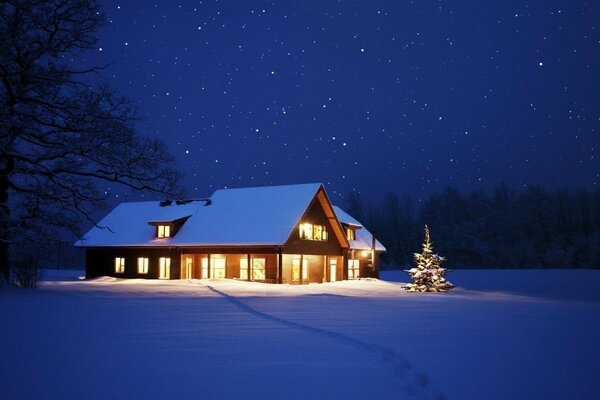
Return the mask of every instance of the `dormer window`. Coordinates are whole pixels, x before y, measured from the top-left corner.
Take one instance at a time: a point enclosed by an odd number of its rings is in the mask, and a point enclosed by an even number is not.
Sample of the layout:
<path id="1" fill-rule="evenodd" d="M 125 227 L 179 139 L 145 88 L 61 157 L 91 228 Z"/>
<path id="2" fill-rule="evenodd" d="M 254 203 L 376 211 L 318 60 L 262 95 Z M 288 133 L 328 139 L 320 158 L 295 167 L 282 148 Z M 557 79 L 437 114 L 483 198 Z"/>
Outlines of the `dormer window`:
<path id="1" fill-rule="evenodd" d="M 167 220 L 149 221 L 148 224 L 154 227 L 154 237 L 157 239 L 169 239 L 174 237 L 178 232 L 190 216 L 183 217 L 171 220 Z"/>
<path id="2" fill-rule="evenodd" d="M 328 237 L 328 234 L 325 226 L 307 223 L 304 223 L 299 225 L 299 235 L 300 239 L 307 240 L 323 241 L 327 241 Z"/>
<path id="3" fill-rule="evenodd" d="M 346 228 L 346 236 L 347 240 L 356 240 L 356 233 L 355 229 L 350 228 Z"/>
<path id="4" fill-rule="evenodd" d="M 157 237 L 160 238 L 167 238 L 171 237 L 171 226 L 169 225 L 158 225 L 157 228 Z"/>

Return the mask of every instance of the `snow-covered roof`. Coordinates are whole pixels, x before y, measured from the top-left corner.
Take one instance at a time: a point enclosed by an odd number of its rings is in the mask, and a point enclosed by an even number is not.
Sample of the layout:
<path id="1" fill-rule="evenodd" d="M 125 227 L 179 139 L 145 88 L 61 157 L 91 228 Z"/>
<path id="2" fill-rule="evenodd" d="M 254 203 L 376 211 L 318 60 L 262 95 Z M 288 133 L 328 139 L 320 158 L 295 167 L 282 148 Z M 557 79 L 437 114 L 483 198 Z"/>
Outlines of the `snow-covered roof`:
<path id="1" fill-rule="evenodd" d="M 184 204 L 172 204 L 161 208 L 160 201 L 121 203 L 76 243 L 76 247 L 135 246 L 209 246 L 232 245 L 283 245 L 321 187 L 319 183 L 218 190 L 210 197 L 210 205 L 205 201 L 195 201 Z M 166 239 L 155 238 L 155 228 L 147 223 L 151 221 L 172 221 L 189 217 L 174 237 Z"/>
<path id="2" fill-rule="evenodd" d="M 337 206 L 333 206 L 337 217 L 340 222 L 340 223 L 360 228 L 363 228 L 363 225 L 361 223 Z"/>
<path id="3" fill-rule="evenodd" d="M 358 250 L 367 250 L 371 249 L 373 235 L 358 221 L 337 206 L 333 206 L 333 208 L 339 221 L 343 224 L 354 226 L 360 228 L 355 230 L 355 240 L 349 240 L 350 248 Z M 386 251 L 385 247 L 376 239 L 376 244 L 375 246 L 377 251 Z"/>

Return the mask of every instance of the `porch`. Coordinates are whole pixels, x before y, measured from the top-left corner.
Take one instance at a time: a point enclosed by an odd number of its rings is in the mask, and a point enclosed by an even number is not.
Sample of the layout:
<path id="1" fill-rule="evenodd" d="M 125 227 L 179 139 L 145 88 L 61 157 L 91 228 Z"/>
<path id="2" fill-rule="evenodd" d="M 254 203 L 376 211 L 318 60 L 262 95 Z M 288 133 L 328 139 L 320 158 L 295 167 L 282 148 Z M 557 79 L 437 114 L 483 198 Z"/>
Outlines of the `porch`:
<path id="1" fill-rule="evenodd" d="M 342 256 L 313 255 L 297 254 L 221 254 L 181 254 L 181 279 L 236 279 L 269 283 L 278 283 L 301 284 L 330 282 L 344 279 L 344 264 Z"/>

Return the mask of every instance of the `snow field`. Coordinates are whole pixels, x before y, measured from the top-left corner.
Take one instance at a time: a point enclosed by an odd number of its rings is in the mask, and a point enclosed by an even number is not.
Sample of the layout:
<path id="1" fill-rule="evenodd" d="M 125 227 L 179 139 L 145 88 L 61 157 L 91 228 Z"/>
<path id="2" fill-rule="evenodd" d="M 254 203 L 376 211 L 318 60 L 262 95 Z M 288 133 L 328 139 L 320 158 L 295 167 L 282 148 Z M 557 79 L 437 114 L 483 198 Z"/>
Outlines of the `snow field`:
<path id="1" fill-rule="evenodd" d="M 2 397 L 9 399 L 46 398 L 50 399 L 103 398 L 312 399 L 416 398 L 489 399 L 528 398 L 552 399 L 593 397 L 596 372 L 600 367 L 600 293 L 600 271 L 453 271 L 447 278 L 460 287 L 446 294 L 406 293 L 396 281 L 407 277 L 393 271 L 382 276 L 391 281 L 363 280 L 304 286 L 272 285 L 234 281 L 152 281 L 105 278 L 79 282 L 76 272 L 49 271 L 42 287 L 36 290 L 0 289 L 0 358 Z"/>

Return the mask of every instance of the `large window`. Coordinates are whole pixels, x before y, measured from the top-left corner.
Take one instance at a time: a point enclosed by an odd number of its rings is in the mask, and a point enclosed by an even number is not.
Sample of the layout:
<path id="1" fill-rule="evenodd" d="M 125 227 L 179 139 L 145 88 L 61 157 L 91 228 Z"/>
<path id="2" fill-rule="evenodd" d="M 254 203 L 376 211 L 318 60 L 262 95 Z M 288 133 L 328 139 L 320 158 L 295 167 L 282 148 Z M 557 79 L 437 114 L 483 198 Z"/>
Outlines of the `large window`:
<path id="1" fill-rule="evenodd" d="M 157 237 L 160 238 L 169 238 L 171 235 L 171 229 L 170 225 L 158 225 L 157 228 Z"/>
<path id="2" fill-rule="evenodd" d="M 167 257 L 160 257 L 159 260 L 159 278 L 162 279 L 170 279 L 170 271 L 171 259 Z"/>
<path id="3" fill-rule="evenodd" d="M 325 226 L 307 223 L 304 223 L 299 225 L 299 235 L 300 239 L 306 240 L 327 241 L 328 237 L 327 231 Z"/>
<path id="4" fill-rule="evenodd" d="M 138 273 L 141 274 L 146 274 L 148 273 L 148 269 L 149 259 L 147 258 L 141 257 L 137 259 L 138 269 Z"/>
<path id="5" fill-rule="evenodd" d="M 115 273 L 124 273 L 125 271 L 125 258 L 121 257 L 116 257 L 115 260 Z"/>
<path id="6" fill-rule="evenodd" d="M 308 282 L 308 261 L 306 258 L 302 258 L 302 263 L 300 262 L 301 256 L 292 256 L 292 282 Z"/>
<path id="7" fill-rule="evenodd" d="M 192 279 L 193 273 L 193 258 L 191 257 L 186 257 L 185 259 L 184 270 L 182 274 L 182 279 Z"/>
<path id="8" fill-rule="evenodd" d="M 251 258 L 251 268 L 250 272 L 251 274 L 252 280 L 265 280 L 266 276 L 265 272 L 266 260 L 265 258 Z M 240 258 L 240 279 L 247 280 L 248 278 L 248 258 Z"/>
<path id="9" fill-rule="evenodd" d="M 225 257 L 219 256 L 215 256 L 210 259 L 211 263 L 210 264 L 210 279 L 221 279 L 225 278 L 226 274 L 226 261 Z"/>
<path id="10" fill-rule="evenodd" d="M 359 260 L 357 259 L 349 259 L 348 262 L 348 279 L 358 279 L 359 277 Z"/>
<path id="11" fill-rule="evenodd" d="M 208 259 L 207 257 L 203 257 L 201 261 L 201 279 L 208 279 Z"/>

